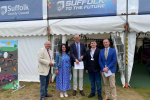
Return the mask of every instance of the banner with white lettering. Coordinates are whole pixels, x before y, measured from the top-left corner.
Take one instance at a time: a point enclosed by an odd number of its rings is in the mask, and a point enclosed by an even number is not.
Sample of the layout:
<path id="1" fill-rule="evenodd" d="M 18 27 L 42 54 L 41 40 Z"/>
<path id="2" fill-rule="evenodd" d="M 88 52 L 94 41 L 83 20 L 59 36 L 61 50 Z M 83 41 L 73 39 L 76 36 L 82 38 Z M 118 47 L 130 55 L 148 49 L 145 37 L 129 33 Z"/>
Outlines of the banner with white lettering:
<path id="1" fill-rule="evenodd" d="M 17 21 L 32 20 L 38 20 L 43 19 L 42 1 L 43 0 L 0 0 L 0 22 L 11 21 Z"/>
<path id="2" fill-rule="evenodd" d="M 48 12 L 48 17 L 49 19 L 58 18 L 70 18 L 87 17 L 91 17 L 108 16 L 116 16 L 117 10 L 117 0 L 47 0 Z"/>
<path id="3" fill-rule="evenodd" d="M 139 0 L 139 9 L 138 13 L 139 15 L 144 14 L 150 14 L 150 0 Z"/>

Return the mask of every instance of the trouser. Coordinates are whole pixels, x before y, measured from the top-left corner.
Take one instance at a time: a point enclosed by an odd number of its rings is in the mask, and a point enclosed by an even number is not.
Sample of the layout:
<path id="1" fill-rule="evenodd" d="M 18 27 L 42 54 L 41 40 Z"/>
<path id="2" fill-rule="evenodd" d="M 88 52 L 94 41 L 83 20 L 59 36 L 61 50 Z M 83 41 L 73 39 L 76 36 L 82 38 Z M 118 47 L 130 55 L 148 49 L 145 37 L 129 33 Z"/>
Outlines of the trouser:
<path id="1" fill-rule="evenodd" d="M 46 98 L 44 97 L 46 96 L 48 91 L 47 90 L 49 82 L 49 80 L 50 70 L 49 73 L 47 76 L 40 75 L 40 96 L 41 100 L 42 98 Z"/>
<path id="2" fill-rule="evenodd" d="M 110 76 L 109 77 L 105 77 L 104 73 L 102 73 L 102 75 L 104 82 L 105 88 L 105 92 L 106 98 L 109 98 L 110 97 L 110 93 L 109 84 L 110 83 L 111 90 L 112 100 L 117 100 L 116 86 L 115 83 L 115 73 L 114 73 Z"/>
<path id="3" fill-rule="evenodd" d="M 83 69 L 74 69 L 73 67 L 73 89 L 76 90 L 77 90 L 77 77 L 78 75 L 77 74 L 79 70 L 79 90 L 83 90 Z"/>
<path id="4" fill-rule="evenodd" d="M 90 74 L 89 72 L 89 77 L 91 84 L 91 93 L 95 94 L 96 87 L 95 86 L 95 82 L 97 86 L 97 93 L 98 95 L 101 94 L 102 89 L 101 88 L 101 76 L 100 72 L 91 72 Z"/>

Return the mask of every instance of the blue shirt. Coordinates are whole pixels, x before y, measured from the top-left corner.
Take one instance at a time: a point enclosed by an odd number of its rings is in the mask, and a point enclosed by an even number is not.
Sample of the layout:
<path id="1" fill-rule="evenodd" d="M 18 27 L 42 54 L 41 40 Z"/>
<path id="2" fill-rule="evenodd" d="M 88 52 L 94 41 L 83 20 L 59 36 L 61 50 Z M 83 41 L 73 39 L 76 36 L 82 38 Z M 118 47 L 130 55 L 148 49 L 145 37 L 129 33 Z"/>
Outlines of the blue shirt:
<path id="1" fill-rule="evenodd" d="M 79 58 L 77 59 L 79 60 L 81 56 L 80 53 L 80 42 L 76 43 L 75 41 L 76 47 L 76 49 L 78 44 L 78 50 L 79 54 L 78 55 Z"/>

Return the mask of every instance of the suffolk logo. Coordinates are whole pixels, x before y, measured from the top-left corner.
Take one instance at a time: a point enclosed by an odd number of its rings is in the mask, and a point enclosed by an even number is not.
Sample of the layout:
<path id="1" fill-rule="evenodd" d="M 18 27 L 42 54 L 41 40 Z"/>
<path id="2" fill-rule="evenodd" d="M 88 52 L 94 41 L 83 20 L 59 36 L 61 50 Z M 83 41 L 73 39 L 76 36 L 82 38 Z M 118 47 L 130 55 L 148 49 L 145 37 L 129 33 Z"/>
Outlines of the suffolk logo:
<path id="1" fill-rule="evenodd" d="M 2 6 L 1 9 L 1 15 L 5 15 L 7 12 L 7 6 Z"/>
<path id="2" fill-rule="evenodd" d="M 57 10 L 60 11 L 64 8 L 64 1 L 58 1 L 57 4 Z"/>

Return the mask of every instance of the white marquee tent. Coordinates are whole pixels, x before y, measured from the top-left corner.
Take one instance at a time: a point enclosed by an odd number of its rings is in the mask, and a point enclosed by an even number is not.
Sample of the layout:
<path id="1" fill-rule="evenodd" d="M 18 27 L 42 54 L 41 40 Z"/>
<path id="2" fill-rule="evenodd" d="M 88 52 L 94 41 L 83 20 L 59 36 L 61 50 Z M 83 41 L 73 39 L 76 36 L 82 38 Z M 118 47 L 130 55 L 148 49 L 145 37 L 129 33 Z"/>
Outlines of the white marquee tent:
<path id="1" fill-rule="evenodd" d="M 37 73 L 37 68 L 38 64 L 37 55 L 39 49 L 44 46 L 44 42 L 48 39 L 47 34 L 47 23 L 46 19 L 41 21 L 36 21 L 16 22 L 12 22 L 0 23 L 0 39 L 3 40 L 18 40 L 18 54 L 19 58 L 18 59 L 19 77 L 19 81 L 28 81 L 39 82 L 39 77 Z M 121 37 L 123 44 L 124 42 L 124 35 L 123 37 L 124 31 L 125 21 L 125 17 L 118 16 L 115 16 L 111 17 L 86 18 L 72 19 L 52 20 L 49 21 L 50 29 L 50 33 L 53 35 L 64 35 L 85 34 L 96 34 L 101 33 L 99 34 L 107 33 L 116 34 Z M 128 56 L 129 68 L 130 66 L 129 72 L 129 76 L 128 80 L 130 80 L 132 69 L 133 64 L 134 48 L 136 40 L 136 32 L 150 32 L 150 27 L 149 29 L 150 24 L 148 23 L 150 19 L 149 15 L 136 15 L 134 16 L 129 16 L 129 25 L 131 29 L 128 37 L 129 41 Z M 123 80 L 122 82 L 123 86 L 125 84 Z M 147 21 L 144 20 L 147 19 Z"/>

